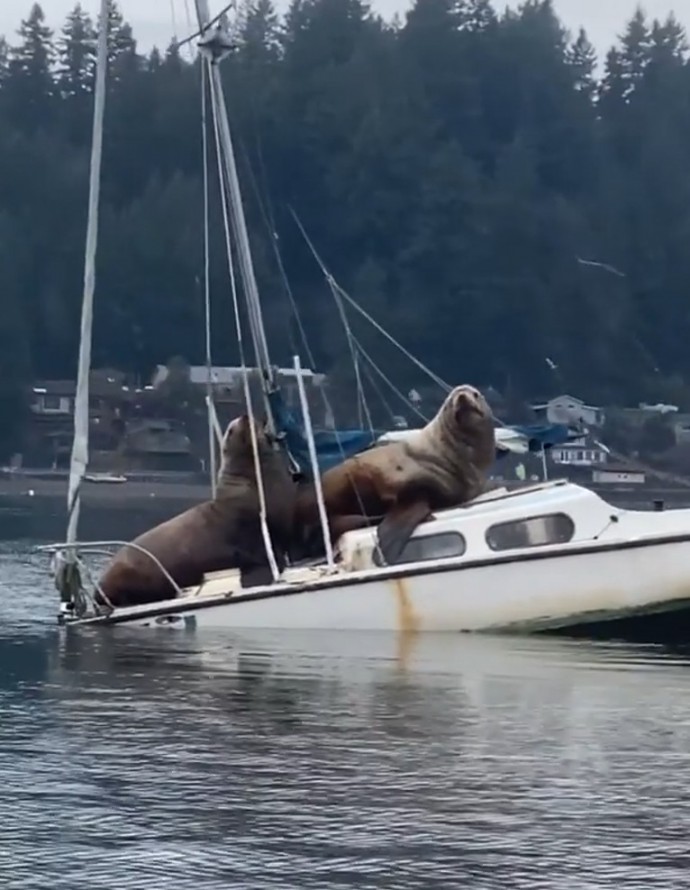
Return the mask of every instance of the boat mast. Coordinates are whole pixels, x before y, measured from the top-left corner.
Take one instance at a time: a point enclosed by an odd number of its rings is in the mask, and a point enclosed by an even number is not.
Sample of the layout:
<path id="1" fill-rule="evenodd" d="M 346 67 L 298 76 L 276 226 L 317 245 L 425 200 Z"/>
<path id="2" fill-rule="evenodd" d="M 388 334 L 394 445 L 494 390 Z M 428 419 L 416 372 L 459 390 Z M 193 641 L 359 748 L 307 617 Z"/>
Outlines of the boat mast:
<path id="1" fill-rule="evenodd" d="M 209 77 L 211 90 L 216 100 L 213 104 L 213 111 L 217 116 L 222 158 L 231 199 L 230 204 L 232 226 L 236 242 L 241 275 L 248 311 L 250 326 L 257 364 L 262 378 L 262 388 L 268 424 L 275 432 L 275 427 L 267 395 L 276 388 L 274 371 L 270 361 L 260 301 L 244 212 L 219 64 L 222 59 L 235 47 L 228 34 L 224 14 L 213 27 L 208 27 L 211 20 L 208 0 L 195 0 L 200 36 L 198 45 L 202 56 L 202 64 L 208 64 Z"/>
<path id="2" fill-rule="evenodd" d="M 90 172 L 83 294 L 77 380 L 74 410 L 74 434 L 69 475 L 67 544 L 76 543 L 80 508 L 80 488 L 88 464 L 89 426 L 89 376 L 91 361 L 91 354 L 96 253 L 97 247 L 100 183 L 108 40 L 108 22 L 109 0 L 101 0 L 99 15 Z M 69 547 L 64 555 L 68 564 L 75 566 L 77 557 L 75 547 Z"/>
<path id="3" fill-rule="evenodd" d="M 214 422 L 216 418 L 213 393 L 211 343 L 210 273 L 209 212 L 208 130 L 207 125 L 207 66 L 201 65 L 201 123 L 202 135 L 204 208 L 203 206 L 204 226 L 203 238 L 204 268 L 205 345 L 206 375 L 206 398 L 209 456 L 209 469 L 212 500 L 215 500 L 217 491 L 217 476 L 216 447 L 220 448 L 221 438 L 217 442 L 214 430 Z"/>

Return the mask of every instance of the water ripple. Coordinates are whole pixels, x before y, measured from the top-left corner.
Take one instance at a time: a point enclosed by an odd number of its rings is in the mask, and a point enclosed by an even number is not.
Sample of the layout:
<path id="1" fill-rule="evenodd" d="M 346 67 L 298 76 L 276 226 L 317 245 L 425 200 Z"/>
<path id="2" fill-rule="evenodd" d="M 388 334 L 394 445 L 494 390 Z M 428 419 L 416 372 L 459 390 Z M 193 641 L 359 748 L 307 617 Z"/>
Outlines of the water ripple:
<path id="1" fill-rule="evenodd" d="M 686 655 L 655 648 L 556 641 L 458 638 L 420 642 L 403 654 L 376 636 L 204 637 L 171 631 L 59 634 L 53 625 L 54 596 L 44 562 L 10 541 L 0 547 L 0 873 L 8 890 L 173 890 L 389 888 L 396 890 L 450 888 L 665 888 L 686 887 L 689 854 L 685 827 L 690 819 L 690 675 Z"/>

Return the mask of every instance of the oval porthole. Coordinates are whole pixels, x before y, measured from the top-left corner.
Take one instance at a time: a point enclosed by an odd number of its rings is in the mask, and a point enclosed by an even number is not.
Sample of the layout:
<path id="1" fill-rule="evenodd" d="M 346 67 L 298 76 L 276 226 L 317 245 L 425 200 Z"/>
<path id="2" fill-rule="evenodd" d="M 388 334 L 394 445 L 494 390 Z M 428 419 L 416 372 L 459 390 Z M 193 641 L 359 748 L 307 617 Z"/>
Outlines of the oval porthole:
<path id="1" fill-rule="evenodd" d="M 437 559 L 457 558 L 465 554 L 466 544 L 464 537 L 456 532 L 443 532 L 436 534 L 420 536 L 410 539 L 395 564 L 418 562 Z M 384 566 L 378 548 L 374 548 L 373 558 L 374 564 L 380 567 Z"/>
<path id="2" fill-rule="evenodd" d="M 573 538 L 575 530 L 573 520 L 565 514 L 558 513 L 538 516 L 496 524 L 490 527 L 486 533 L 486 541 L 491 550 L 498 551 L 566 543 Z"/>

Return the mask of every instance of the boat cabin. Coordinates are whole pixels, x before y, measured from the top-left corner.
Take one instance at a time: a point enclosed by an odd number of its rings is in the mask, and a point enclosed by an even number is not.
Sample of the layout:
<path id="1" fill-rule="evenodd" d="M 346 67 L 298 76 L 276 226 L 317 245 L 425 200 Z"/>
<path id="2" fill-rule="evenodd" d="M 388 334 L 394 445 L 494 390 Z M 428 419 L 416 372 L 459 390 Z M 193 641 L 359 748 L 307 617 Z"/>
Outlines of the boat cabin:
<path id="1" fill-rule="evenodd" d="M 508 552 L 593 539 L 600 535 L 604 529 L 617 522 L 620 511 L 608 504 L 591 491 L 563 480 L 558 480 L 512 490 L 498 488 L 485 493 L 462 507 L 437 513 L 432 519 L 418 527 L 402 554 L 397 564 L 465 558 L 473 561 Z M 338 547 L 343 570 L 358 571 L 380 567 L 380 559 L 376 546 L 376 535 L 374 528 L 349 532 L 340 539 Z"/>

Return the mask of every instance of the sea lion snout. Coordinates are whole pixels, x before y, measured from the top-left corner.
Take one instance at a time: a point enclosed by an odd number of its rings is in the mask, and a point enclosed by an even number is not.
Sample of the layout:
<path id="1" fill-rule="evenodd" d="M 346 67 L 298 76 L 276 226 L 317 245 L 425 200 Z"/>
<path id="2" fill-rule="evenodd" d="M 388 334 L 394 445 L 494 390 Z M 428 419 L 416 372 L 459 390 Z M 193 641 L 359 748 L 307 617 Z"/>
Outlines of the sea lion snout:
<path id="1" fill-rule="evenodd" d="M 225 443 L 229 443 L 233 440 L 240 442 L 245 445 L 251 441 L 251 430 L 253 425 L 259 444 L 263 440 L 268 438 L 267 432 L 264 426 L 255 420 L 251 420 L 247 413 L 238 416 L 229 422 L 224 437 Z"/>
<path id="2" fill-rule="evenodd" d="M 463 385 L 456 388 L 454 395 L 454 402 L 456 413 L 459 417 L 468 413 L 474 413 L 484 418 L 488 411 L 488 405 L 485 399 L 479 390 L 470 385 Z"/>
<path id="3" fill-rule="evenodd" d="M 249 420 L 248 415 L 242 414 L 232 419 L 228 424 L 224 435 L 224 439 L 227 440 L 235 436 L 239 437 L 240 434 L 248 432 L 248 426 Z"/>

